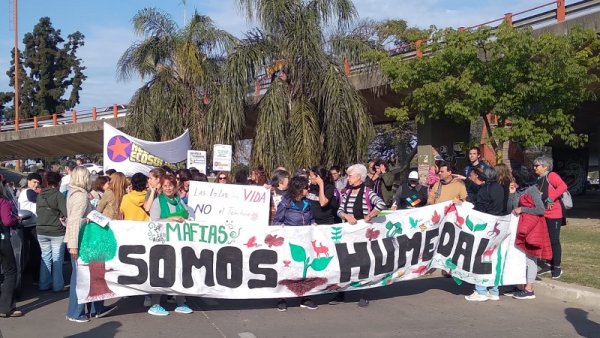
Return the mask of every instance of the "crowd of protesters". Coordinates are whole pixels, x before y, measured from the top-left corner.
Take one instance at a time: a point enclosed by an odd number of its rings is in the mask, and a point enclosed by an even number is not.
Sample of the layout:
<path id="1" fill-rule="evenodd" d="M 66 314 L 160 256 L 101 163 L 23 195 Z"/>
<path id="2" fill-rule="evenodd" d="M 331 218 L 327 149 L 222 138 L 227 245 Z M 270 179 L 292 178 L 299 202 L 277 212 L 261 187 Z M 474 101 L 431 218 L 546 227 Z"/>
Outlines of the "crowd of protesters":
<path id="1" fill-rule="evenodd" d="M 469 150 L 469 164 L 460 172 L 449 162 L 436 161 L 422 180 L 416 171 L 411 171 L 400 186 L 393 186 L 396 179 L 387 162 L 382 160 L 370 160 L 367 165 L 355 164 L 343 169 L 339 165 L 328 168 L 320 166 L 292 171 L 279 167 L 269 175 L 260 165 L 249 173 L 241 170 L 233 177 L 227 172 L 218 172 L 214 183 L 264 186 L 271 191 L 271 225 L 305 226 L 346 222 L 352 225 L 361 219 L 369 223 L 383 210 L 409 209 L 449 201 L 456 203 L 471 202 L 475 210 L 498 216 L 512 213 L 520 217 L 515 244 L 527 254 L 527 283 L 504 293 L 517 299 L 534 299 L 533 283 L 538 273 L 550 273 L 556 280 L 562 275 L 561 262 L 560 227 L 565 222 L 561 198 L 567 187 L 560 177 L 552 171 L 552 159 L 545 156 L 536 159 L 532 168 L 522 167 L 513 171 L 506 165 L 491 166 L 481 159 L 478 147 Z M 40 291 L 67 292 L 63 276 L 64 251 L 69 253 L 72 269 L 66 318 L 70 321 L 87 323 L 91 318 L 106 316 L 117 306 L 105 306 L 102 301 L 78 305 L 76 293 L 79 231 L 89 212 L 95 210 L 115 220 L 148 221 L 182 221 L 194 215 L 187 204 L 190 181 L 208 182 L 207 176 L 194 168 L 174 171 L 168 167 L 154 168 L 148 174 L 136 173 L 130 177 L 110 169 L 93 180 L 85 167 L 70 163 L 65 167 L 66 175 L 42 170 L 27 176 L 27 185 L 17 194 L 5 181 L 0 185 L 1 237 L 0 246 L 3 280 L 0 296 L 0 317 L 17 317 L 23 314 L 16 309 L 14 292 L 17 286 L 17 269 L 10 237 L 13 230 L 22 220 L 18 216 L 18 209 L 30 211 L 36 220 L 31 235 L 36 240 L 40 253 L 38 258 L 39 276 L 33 274 Z M 499 300 L 499 288 L 476 285 L 473 293 L 465 298 L 470 301 Z M 150 315 L 165 316 L 170 313 L 161 305 L 161 294 L 145 296 L 144 303 Z M 184 296 L 168 297 L 167 302 L 176 303 L 174 312 L 186 314 L 193 313 Z M 311 310 L 319 307 L 307 296 L 301 300 L 301 306 Z M 334 305 L 345 301 L 344 293 L 340 293 L 329 303 Z M 365 308 L 370 303 L 362 292 L 358 305 Z M 278 310 L 285 311 L 288 303 L 282 298 L 277 305 Z M 542 269 L 538 271 L 538 259 Z"/>

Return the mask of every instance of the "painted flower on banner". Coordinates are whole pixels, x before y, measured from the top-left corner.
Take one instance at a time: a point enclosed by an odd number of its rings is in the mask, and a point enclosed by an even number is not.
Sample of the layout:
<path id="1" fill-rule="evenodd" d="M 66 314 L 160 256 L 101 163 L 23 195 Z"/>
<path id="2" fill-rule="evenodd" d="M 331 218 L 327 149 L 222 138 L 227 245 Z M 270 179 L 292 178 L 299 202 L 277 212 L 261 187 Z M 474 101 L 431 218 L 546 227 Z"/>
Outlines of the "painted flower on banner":
<path id="1" fill-rule="evenodd" d="M 264 241 L 266 245 L 270 248 L 273 246 L 278 247 L 284 244 L 284 239 L 283 237 L 279 237 L 276 235 L 267 234 L 264 240 Z"/>
<path id="2" fill-rule="evenodd" d="M 131 155 L 132 142 L 124 136 L 113 136 L 109 141 L 107 147 L 107 153 L 110 160 L 114 162 L 120 162 L 124 161 L 129 158 L 130 153 Z"/>
<path id="3" fill-rule="evenodd" d="M 379 237 L 380 233 L 380 231 L 373 228 L 368 228 L 366 231 L 365 236 L 369 241 L 375 240 Z"/>

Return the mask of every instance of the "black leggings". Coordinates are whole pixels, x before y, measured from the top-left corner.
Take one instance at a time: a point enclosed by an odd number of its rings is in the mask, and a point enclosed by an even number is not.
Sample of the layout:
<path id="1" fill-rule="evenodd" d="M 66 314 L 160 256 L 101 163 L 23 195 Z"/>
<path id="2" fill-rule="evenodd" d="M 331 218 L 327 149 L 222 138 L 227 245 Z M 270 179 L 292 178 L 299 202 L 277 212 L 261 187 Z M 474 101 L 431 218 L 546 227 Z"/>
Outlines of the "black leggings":
<path id="1" fill-rule="evenodd" d="M 561 226 L 563 221 L 562 218 L 556 219 L 546 218 L 546 222 L 548 227 L 548 229 L 552 250 L 553 257 L 550 263 L 552 268 L 561 266 L 561 259 L 562 251 L 560 241 L 560 234 Z"/>

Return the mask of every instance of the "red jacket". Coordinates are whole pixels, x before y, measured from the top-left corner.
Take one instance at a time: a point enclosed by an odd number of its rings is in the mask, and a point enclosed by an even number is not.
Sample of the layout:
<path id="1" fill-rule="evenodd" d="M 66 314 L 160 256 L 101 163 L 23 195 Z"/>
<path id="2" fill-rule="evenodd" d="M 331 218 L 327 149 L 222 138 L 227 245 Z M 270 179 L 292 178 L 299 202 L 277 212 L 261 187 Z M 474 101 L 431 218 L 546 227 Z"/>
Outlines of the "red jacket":
<path id="1" fill-rule="evenodd" d="M 516 238 L 515 241 L 515 245 L 523 250 L 527 255 L 548 260 L 552 259 L 552 250 L 546 222 L 544 216 L 521 213 L 519 219 Z M 535 207 L 533 199 L 528 193 L 521 195 L 518 206 L 523 207 L 531 208 Z"/>
<path id="2" fill-rule="evenodd" d="M 553 205 L 551 209 L 546 209 L 544 217 L 551 219 L 559 219 L 564 216 L 560 199 L 563 193 L 567 190 L 567 186 L 560 176 L 554 172 L 549 172 L 546 177 L 549 183 L 548 186 L 548 197 L 554 201 Z"/>

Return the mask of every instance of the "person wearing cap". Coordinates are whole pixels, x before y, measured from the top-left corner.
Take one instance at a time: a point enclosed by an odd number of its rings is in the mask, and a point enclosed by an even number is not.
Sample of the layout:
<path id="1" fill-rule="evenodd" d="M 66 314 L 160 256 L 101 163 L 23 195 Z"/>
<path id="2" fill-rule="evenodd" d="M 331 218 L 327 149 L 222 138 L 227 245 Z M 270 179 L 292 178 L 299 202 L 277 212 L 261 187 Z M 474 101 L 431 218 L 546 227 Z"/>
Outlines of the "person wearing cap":
<path id="1" fill-rule="evenodd" d="M 391 208 L 393 210 L 414 208 L 424 206 L 426 205 L 428 196 L 427 187 L 420 184 L 419 179 L 419 174 L 415 171 L 411 171 L 408 177 L 408 181 L 400 186 L 397 190 L 394 196 L 394 201 Z"/>

